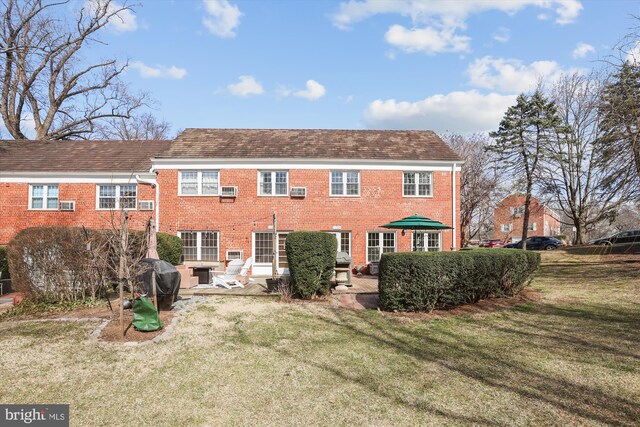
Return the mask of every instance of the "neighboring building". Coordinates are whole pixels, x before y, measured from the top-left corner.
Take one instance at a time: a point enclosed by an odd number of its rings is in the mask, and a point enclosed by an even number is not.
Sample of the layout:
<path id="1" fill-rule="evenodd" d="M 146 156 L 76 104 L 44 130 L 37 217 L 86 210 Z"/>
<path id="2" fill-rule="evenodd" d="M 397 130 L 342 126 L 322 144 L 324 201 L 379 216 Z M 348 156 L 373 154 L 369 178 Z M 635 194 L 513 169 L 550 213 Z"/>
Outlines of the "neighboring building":
<path id="1" fill-rule="evenodd" d="M 497 206 L 494 211 L 494 238 L 499 238 L 506 242 L 517 242 L 522 239 L 525 196 L 521 194 L 513 194 L 504 198 Z M 539 202 L 538 198 L 532 197 L 530 204 L 530 210 L 528 236 L 551 236 L 559 234 L 561 225 L 559 216 L 554 210 Z"/>
<path id="2" fill-rule="evenodd" d="M 430 233 L 422 240 L 426 250 L 449 250 L 459 247 L 459 172 L 462 161 L 437 135 L 428 131 L 280 130 L 234 129 L 188 129 L 172 141 L 72 141 L 50 142 L 14 141 L 0 143 L 0 245 L 5 244 L 21 229 L 37 225 L 84 225 L 91 228 L 109 228 L 117 208 L 129 209 L 132 228 L 141 228 L 150 216 L 154 218 L 160 231 L 180 235 L 184 242 L 184 258 L 187 265 L 211 266 L 228 259 L 254 257 L 253 274 L 270 274 L 271 268 L 274 211 L 277 218 L 278 248 L 278 271 L 287 273 L 284 243 L 288 231 L 313 230 L 330 232 L 336 236 L 340 250 L 351 254 L 357 266 L 376 261 L 384 251 L 411 251 L 411 234 L 380 228 L 382 224 L 418 213 L 452 226 L 452 230 Z"/>

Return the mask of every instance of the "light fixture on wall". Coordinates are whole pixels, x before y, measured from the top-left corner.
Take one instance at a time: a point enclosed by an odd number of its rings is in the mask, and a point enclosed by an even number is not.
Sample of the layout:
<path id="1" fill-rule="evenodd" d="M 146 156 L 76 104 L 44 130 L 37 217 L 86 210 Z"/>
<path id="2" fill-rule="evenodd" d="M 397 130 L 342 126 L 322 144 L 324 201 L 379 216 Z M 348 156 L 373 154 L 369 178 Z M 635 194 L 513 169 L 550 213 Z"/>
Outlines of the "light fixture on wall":
<path id="1" fill-rule="evenodd" d="M 406 231 L 404 228 L 401 233 L 402 236 L 405 236 L 406 235 Z"/>

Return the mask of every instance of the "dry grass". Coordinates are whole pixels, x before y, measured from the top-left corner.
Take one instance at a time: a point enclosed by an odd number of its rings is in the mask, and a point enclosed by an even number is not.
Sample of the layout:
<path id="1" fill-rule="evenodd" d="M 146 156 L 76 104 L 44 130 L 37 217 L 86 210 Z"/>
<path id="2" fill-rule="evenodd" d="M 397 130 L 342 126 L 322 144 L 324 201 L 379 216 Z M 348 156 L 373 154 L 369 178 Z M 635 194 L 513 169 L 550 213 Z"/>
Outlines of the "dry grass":
<path id="1" fill-rule="evenodd" d="M 640 261 L 623 256 L 576 255 L 563 251 L 544 253 L 544 266 L 533 287 L 544 292 L 542 300 L 495 313 L 430 320 L 399 319 L 373 311 L 354 311 L 316 304 L 283 304 L 262 299 L 214 299 L 183 317 L 172 340 L 141 348 L 101 347 L 86 339 L 92 325 L 49 323 L 0 323 L 0 402 L 70 402 L 72 425 L 356 425 L 636 425 L 640 415 Z"/>

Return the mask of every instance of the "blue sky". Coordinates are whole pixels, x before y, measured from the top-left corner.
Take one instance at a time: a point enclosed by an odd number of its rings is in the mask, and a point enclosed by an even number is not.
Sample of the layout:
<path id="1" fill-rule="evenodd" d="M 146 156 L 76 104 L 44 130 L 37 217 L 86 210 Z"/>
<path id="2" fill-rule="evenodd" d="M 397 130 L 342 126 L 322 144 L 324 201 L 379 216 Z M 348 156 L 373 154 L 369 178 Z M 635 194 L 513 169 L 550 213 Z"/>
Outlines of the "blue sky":
<path id="1" fill-rule="evenodd" d="M 320 1 L 146 0 L 103 33 L 104 46 L 93 45 L 87 57 L 113 55 L 133 64 L 125 77 L 134 89 L 148 91 L 159 102 L 155 114 L 171 123 L 174 129 L 195 127 L 300 128 L 362 128 L 428 129 L 458 132 L 494 130 L 504 112 L 519 92 L 530 90 L 540 76 L 551 82 L 564 72 L 583 71 L 602 66 L 601 60 L 612 53 L 612 47 L 637 23 L 630 15 L 640 14 L 639 1 L 523 0 L 420 1 L 416 0 Z"/>

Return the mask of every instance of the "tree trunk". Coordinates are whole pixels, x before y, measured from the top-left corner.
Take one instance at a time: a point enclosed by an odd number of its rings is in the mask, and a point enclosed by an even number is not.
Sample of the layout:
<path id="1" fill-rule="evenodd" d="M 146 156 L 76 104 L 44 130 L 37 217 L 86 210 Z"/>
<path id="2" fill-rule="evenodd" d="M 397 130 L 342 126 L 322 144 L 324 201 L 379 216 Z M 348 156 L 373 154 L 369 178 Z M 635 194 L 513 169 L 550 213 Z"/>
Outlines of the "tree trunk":
<path id="1" fill-rule="evenodd" d="M 526 241 L 528 236 L 528 232 L 530 211 L 530 205 L 532 194 L 532 184 L 530 179 L 528 179 L 526 191 L 524 211 L 523 219 L 522 242 L 522 249 L 526 251 Z"/>
<path id="2" fill-rule="evenodd" d="M 574 218 L 575 235 L 573 241 L 573 243 L 577 245 L 581 245 L 585 244 L 585 240 L 586 227 L 583 223 L 583 222 L 580 218 L 576 218 L 575 220 Z"/>

